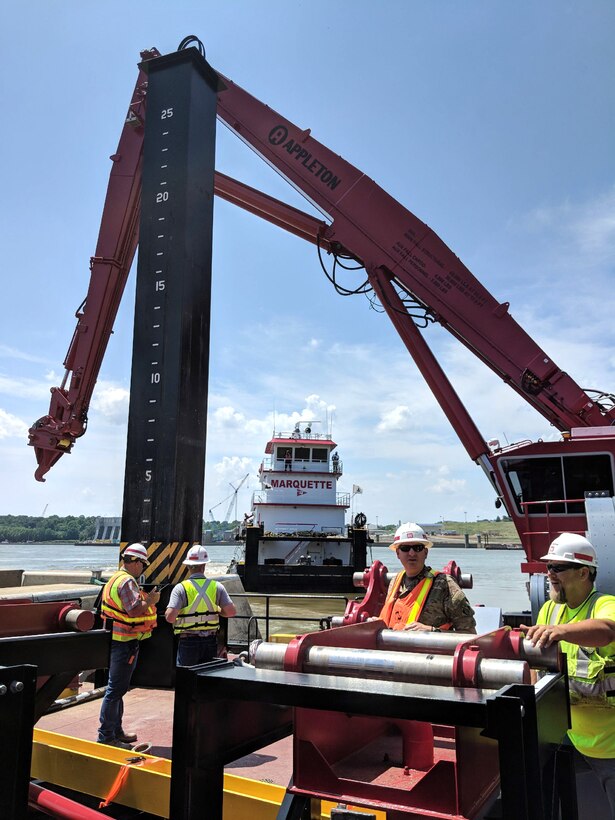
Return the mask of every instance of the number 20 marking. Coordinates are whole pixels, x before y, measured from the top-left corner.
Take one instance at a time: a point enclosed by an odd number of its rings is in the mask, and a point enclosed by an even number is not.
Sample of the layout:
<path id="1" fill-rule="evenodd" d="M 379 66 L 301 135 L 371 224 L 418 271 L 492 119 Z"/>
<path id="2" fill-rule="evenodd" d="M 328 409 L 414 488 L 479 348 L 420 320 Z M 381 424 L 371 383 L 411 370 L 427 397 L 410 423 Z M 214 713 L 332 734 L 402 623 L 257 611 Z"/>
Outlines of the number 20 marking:
<path id="1" fill-rule="evenodd" d="M 156 203 L 159 203 L 167 201 L 169 199 L 169 195 L 168 191 L 163 191 L 165 192 L 160 192 L 156 194 Z"/>

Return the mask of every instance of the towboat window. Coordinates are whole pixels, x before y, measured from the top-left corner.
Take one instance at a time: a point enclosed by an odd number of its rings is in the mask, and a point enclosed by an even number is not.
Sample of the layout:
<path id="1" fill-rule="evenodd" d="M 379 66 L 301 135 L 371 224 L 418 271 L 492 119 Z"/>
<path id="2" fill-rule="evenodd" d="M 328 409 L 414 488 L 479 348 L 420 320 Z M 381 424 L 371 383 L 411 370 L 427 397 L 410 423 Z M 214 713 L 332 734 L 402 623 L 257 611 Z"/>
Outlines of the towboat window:
<path id="1" fill-rule="evenodd" d="M 295 461 L 309 461 L 310 457 L 310 449 L 306 447 L 295 447 Z"/>
<path id="2" fill-rule="evenodd" d="M 277 447 L 277 451 L 276 458 L 283 461 L 285 457 L 286 452 L 290 449 L 292 450 L 292 448 L 286 447 Z"/>
<path id="3" fill-rule="evenodd" d="M 548 508 L 549 514 L 578 514 L 584 512 L 584 502 L 573 499 L 582 499 L 586 491 L 605 490 L 613 496 L 613 476 L 610 456 L 605 454 L 558 457 L 541 457 L 522 459 L 502 459 L 501 464 L 519 513 L 540 514 L 544 515 L 547 510 L 547 505 L 534 502 L 549 501 L 562 503 L 549 503 Z M 522 507 L 522 502 L 531 502 L 526 508 Z"/>
<path id="4" fill-rule="evenodd" d="M 327 463 L 327 448 L 312 448 L 312 462 L 322 462 Z"/>

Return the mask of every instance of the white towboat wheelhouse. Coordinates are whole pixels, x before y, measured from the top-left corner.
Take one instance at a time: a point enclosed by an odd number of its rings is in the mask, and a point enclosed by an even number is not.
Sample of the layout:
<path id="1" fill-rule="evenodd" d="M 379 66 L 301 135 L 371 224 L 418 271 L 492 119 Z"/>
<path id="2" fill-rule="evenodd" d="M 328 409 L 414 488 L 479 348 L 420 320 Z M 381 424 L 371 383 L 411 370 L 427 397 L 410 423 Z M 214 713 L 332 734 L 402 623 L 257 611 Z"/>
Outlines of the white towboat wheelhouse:
<path id="1" fill-rule="evenodd" d="M 260 489 L 253 494 L 251 516 L 245 531 L 246 539 L 245 562 L 237 567 L 247 591 L 349 591 L 353 589 L 352 573 L 365 570 L 367 534 L 365 516 L 359 514 L 351 526 L 346 526 L 345 517 L 351 502 L 351 493 L 338 491 L 338 482 L 343 476 L 343 464 L 330 433 L 322 433 L 313 429 L 319 422 L 301 421 L 289 432 L 274 432 L 265 449 L 265 456 L 259 468 Z"/>

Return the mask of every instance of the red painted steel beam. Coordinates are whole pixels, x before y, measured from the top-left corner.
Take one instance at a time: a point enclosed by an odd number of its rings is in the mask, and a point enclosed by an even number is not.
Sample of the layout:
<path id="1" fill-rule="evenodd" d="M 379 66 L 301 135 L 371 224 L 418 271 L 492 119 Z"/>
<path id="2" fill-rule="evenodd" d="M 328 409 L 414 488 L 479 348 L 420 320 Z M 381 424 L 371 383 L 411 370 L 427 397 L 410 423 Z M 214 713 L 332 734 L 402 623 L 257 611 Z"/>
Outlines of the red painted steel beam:
<path id="1" fill-rule="evenodd" d="M 55 792 L 32 783 L 29 786 L 28 803 L 30 807 L 60 820 L 99 820 L 110 817 L 107 813 L 103 813 L 85 806 Z"/>
<path id="2" fill-rule="evenodd" d="M 0 602 L 0 638 L 55 633 L 70 631 L 86 632 L 93 628 L 94 622 L 94 611 L 80 610 L 78 602 L 50 602 L 14 601 L 10 600 Z"/>
<path id="3" fill-rule="evenodd" d="M 436 358 L 413 321 L 408 315 L 401 300 L 392 285 L 389 277 L 385 271 L 380 269 L 369 272 L 371 281 L 382 305 L 443 411 L 472 460 L 476 460 L 482 455 L 489 454 L 489 448 L 473 420 L 451 384 Z"/>
<path id="4" fill-rule="evenodd" d="M 309 215 L 302 211 L 224 174 L 216 172 L 214 181 L 215 185 L 214 190 L 219 197 L 301 238 L 314 244 L 320 244 L 327 251 L 331 249 L 331 245 L 325 237 L 327 223 Z"/>

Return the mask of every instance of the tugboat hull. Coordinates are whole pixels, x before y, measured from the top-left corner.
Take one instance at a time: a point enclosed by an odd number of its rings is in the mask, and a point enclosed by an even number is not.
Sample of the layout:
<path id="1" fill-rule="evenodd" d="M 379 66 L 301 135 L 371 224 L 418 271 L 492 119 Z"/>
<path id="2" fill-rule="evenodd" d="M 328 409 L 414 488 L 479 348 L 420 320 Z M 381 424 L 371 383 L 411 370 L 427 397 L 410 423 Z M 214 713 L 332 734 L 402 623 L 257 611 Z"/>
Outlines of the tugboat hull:
<path id="1" fill-rule="evenodd" d="M 348 538 L 326 539 L 337 546 L 345 544 L 349 547 L 350 563 L 344 563 L 340 560 L 333 559 L 316 564 L 295 563 L 291 564 L 268 559 L 261 560 L 261 545 L 276 542 L 297 540 L 291 538 L 283 539 L 264 536 L 262 527 L 247 527 L 246 534 L 245 561 L 235 568 L 247 592 L 278 593 L 348 593 L 356 591 L 353 582 L 354 572 L 363 572 L 367 565 L 367 528 L 350 528 Z M 323 539 L 302 539 L 307 543 L 319 544 Z"/>

